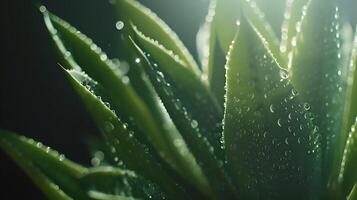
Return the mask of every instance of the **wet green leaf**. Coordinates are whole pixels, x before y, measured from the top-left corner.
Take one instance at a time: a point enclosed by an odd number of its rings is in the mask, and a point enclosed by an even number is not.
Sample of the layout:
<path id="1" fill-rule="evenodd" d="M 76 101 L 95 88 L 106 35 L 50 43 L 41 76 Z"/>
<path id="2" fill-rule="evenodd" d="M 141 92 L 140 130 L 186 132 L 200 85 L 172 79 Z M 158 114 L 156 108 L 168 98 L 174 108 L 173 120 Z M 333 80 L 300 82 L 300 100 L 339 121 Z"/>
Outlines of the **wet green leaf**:
<path id="1" fill-rule="evenodd" d="M 66 159 L 63 154 L 60 154 L 39 142 L 35 142 L 34 140 L 26 138 L 4 130 L 1 130 L 0 139 L 0 146 L 30 177 L 48 198 L 57 200 L 78 199 L 86 199 L 85 191 L 75 182 L 75 179 L 85 173 L 86 173 L 86 169 Z"/>
<path id="2" fill-rule="evenodd" d="M 191 55 L 187 49 L 174 32 L 170 29 L 168 25 L 164 22 L 154 13 L 150 10 L 134 0 L 116 0 L 116 5 L 121 20 L 124 21 L 126 29 L 130 29 L 130 21 L 140 27 L 141 30 L 147 34 L 147 36 L 156 40 L 163 44 L 165 44 L 167 48 L 171 50 L 183 60 L 187 65 L 190 69 L 197 73 L 201 72 L 200 71 L 196 63 Z"/>
<path id="3" fill-rule="evenodd" d="M 342 184 L 342 195 L 344 196 L 348 195 L 348 192 L 352 190 L 353 185 L 357 182 L 357 176 L 356 172 L 357 166 L 357 118 L 355 118 L 355 123 L 351 128 L 350 132 L 349 132 L 345 147 L 343 155 L 342 162 L 340 167 L 340 171 L 338 179 L 339 183 Z"/>
<path id="4" fill-rule="evenodd" d="M 30 177 L 40 188 L 48 198 L 58 200 L 79 199 L 88 200 L 88 193 L 95 188 L 95 190 L 104 194 L 110 195 L 120 194 L 127 199 L 133 196 L 148 199 L 153 196 L 156 199 L 162 199 L 164 194 L 161 192 L 159 187 L 130 171 L 111 167 L 85 168 L 66 159 L 63 154 L 60 154 L 39 142 L 26 138 L 23 136 L 18 136 L 13 133 L 6 131 L 1 131 L 0 140 L 0 147 L 4 149 L 9 155 Z"/>
<path id="5" fill-rule="evenodd" d="M 164 159 L 174 168 L 182 174 L 188 174 L 189 178 L 191 176 L 189 172 L 197 170 L 198 166 L 194 163 L 194 159 L 191 154 L 181 155 L 180 150 L 173 143 L 175 139 L 180 139 L 180 134 L 176 131 L 170 131 L 172 126 L 163 112 L 156 110 L 158 105 L 152 104 L 158 104 L 157 99 L 148 100 L 149 106 L 142 100 L 133 88 L 128 77 L 108 58 L 105 53 L 88 38 L 66 22 L 59 18 L 45 11 L 44 15 L 47 26 L 52 34 L 52 38 L 65 48 L 69 49 L 71 57 L 64 55 L 65 60 L 71 59 L 70 64 L 74 64 L 81 67 L 88 75 L 94 78 L 101 86 L 103 91 L 101 95 L 106 98 L 110 105 L 116 112 L 124 122 L 129 123 L 130 127 L 137 133 L 136 137 L 141 142 L 153 147 L 160 156 Z M 79 67 L 68 67 L 75 69 Z M 157 98 L 155 95 L 150 98 Z"/>
<path id="6" fill-rule="evenodd" d="M 141 175 L 160 185 L 164 192 L 175 199 L 189 198 L 183 193 L 182 188 L 178 187 L 170 175 L 163 170 L 161 164 L 148 152 L 147 147 L 139 142 L 135 137 L 135 133 L 129 130 L 125 124 L 117 117 L 115 113 L 106 106 L 102 101 L 83 86 L 69 73 L 65 73 L 72 84 L 74 88 L 83 101 L 93 118 L 97 126 L 111 146 L 113 151 L 118 155 L 118 162 L 122 161 L 124 166 L 137 172 Z M 160 176 L 156 176 L 158 172 L 160 172 Z"/>
<path id="7" fill-rule="evenodd" d="M 212 91 L 215 95 L 218 100 L 220 105 L 223 106 L 224 100 L 224 95 L 225 71 L 224 66 L 226 61 L 225 56 L 237 30 L 237 26 L 236 24 L 240 16 L 240 2 L 237 0 L 230 0 L 220 1 L 213 0 L 211 3 L 208 14 L 206 18 L 206 26 L 208 26 L 209 33 L 208 42 L 208 50 L 206 57 L 203 61 L 203 67 L 204 77 L 207 81 Z"/>
<path id="8" fill-rule="evenodd" d="M 349 131 L 349 127 L 351 127 L 355 121 L 355 120 L 357 116 L 357 106 L 356 101 L 357 103 L 357 69 L 356 71 L 357 63 L 357 32 L 356 32 L 352 51 L 351 56 L 347 78 L 346 104 L 345 111 L 345 112 L 342 131 Z M 347 135 L 343 135 L 341 141 L 345 143 Z"/>
<path id="9" fill-rule="evenodd" d="M 307 101 L 311 106 L 311 110 L 316 116 L 316 122 L 321 131 L 322 141 L 323 181 L 327 181 L 333 165 L 334 152 L 338 152 L 338 139 L 342 124 L 342 119 L 345 103 L 345 97 L 347 74 L 347 67 L 343 63 L 341 48 L 339 10 L 335 0 L 310 0 L 308 4 L 301 21 L 296 38 L 293 42 L 294 49 L 292 59 L 289 66 L 293 84 L 299 92 L 304 101 Z"/>
<path id="10" fill-rule="evenodd" d="M 348 197 L 348 200 L 357 200 L 357 184 L 355 184 L 352 190 L 351 191 L 351 192 Z"/>
<path id="11" fill-rule="evenodd" d="M 242 4 L 242 8 L 246 17 L 255 27 L 260 33 L 265 40 L 266 45 L 268 46 L 272 54 L 276 61 L 281 67 L 286 68 L 286 61 L 285 59 L 280 52 L 279 47 L 279 40 L 277 36 L 275 34 L 272 28 L 268 22 L 265 18 L 264 14 L 257 5 L 254 0 L 241 0 Z"/>
<path id="12" fill-rule="evenodd" d="M 166 48 L 150 38 L 147 37 L 135 27 L 133 27 L 138 43 L 146 53 L 150 55 L 155 62 L 160 71 L 159 76 L 168 76 L 170 80 L 168 87 L 174 87 L 177 91 L 177 97 L 188 110 L 189 110 L 202 132 L 217 151 L 217 157 L 221 159 L 223 158 L 223 153 L 221 149 L 221 127 L 220 125 L 222 117 L 222 109 L 218 104 L 216 100 L 208 88 L 200 78 L 198 74 L 192 73 L 180 59 L 173 54 L 169 52 Z"/>
<path id="13" fill-rule="evenodd" d="M 319 197 L 319 158 L 320 154 L 319 149 L 318 127 L 314 126 L 312 120 L 313 116 L 309 111 L 309 104 L 302 102 L 298 93 L 290 83 L 287 71 L 279 66 L 263 37 L 253 24 L 243 18 L 236 38 L 228 55 L 227 72 L 227 83 L 226 106 L 224 122 L 224 140 L 226 147 L 229 169 L 234 179 L 234 182 L 240 190 L 241 197 L 248 199 L 306 199 Z"/>
<path id="14" fill-rule="evenodd" d="M 214 196 L 211 191 L 207 191 L 207 188 L 204 189 L 206 195 L 213 195 L 207 198 L 216 198 L 219 196 L 223 197 L 224 193 L 229 197 L 234 194 L 233 188 L 223 168 L 223 160 L 219 160 L 215 155 L 216 150 L 208 140 L 206 135 L 202 134 L 197 122 L 191 115 L 186 107 L 182 104 L 180 99 L 175 99 L 176 92 L 170 85 L 170 78 L 168 78 L 162 73 L 161 69 L 162 69 L 151 54 L 146 54 L 133 42 L 133 47 L 140 53 L 143 64 L 146 64 L 145 69 L 170 116 L 186 141 L 177 140 L 175 144 L 180 145 L 186 142 L 192 152 L 196 158 L 206 176 L 212 185 L 214 190 L 218 196 Z"/>

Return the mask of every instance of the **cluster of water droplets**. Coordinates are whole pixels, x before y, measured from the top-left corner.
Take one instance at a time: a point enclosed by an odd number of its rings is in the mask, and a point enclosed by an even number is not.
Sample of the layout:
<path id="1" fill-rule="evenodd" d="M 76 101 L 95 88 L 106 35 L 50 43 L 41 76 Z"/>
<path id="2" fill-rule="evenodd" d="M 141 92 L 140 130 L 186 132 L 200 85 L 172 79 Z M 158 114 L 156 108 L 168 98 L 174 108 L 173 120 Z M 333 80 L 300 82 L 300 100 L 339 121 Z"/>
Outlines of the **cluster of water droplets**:
<path id="1" fill-rule="evenodd" d="M 235 152 L 240 152 L 240 154 L 233 158 L 233 162 L 237 162 L 241 163 L 238 172 L 242 176 L 248 176 L 251 181 L 243 186 L 248 190 L 252 191 L 261 186 L 283 178 L 288 182 L 288 180 L 297 181 L 299 185 L 308 182 L 304 173 L 311 173 L 311 171 L 306 172 L 305 162 L 313 162 L 318 159 L 318 152 L 320 147 L 318 135 L 319 128 L 313 123 L 315 117 L 310 111 L 310 105 L 307 103 L 299 103 L 299 92 L 291 86 L 288 71 L 284 69 L 279 70 L 275 59 L 269 54 L 261 53 L 267 50 L 261 47 L 257 47 L 254 51 L 254 64 L 250 67 L 253 72 L 249 74 L 243 70 L 239 71 L 235 74 L 235 86 L 238 90 L 233 98 L 234 112 L 229 116 L 237 125 L 237 138 L 230 147 Z M 303 154 L 304 160 L 300 159 Z M 253 162 L 251 157 L 255 157 Z M 282 177 L 283 173 L 287 177 Z M 267 101 L 271 104 L 266 105 Z"/>
<path id="2" fill-rule="evenodd" d="M 125 85 L 129 83 L 129 78 L 125 75 L 128 71 L 128 65 L 123 64 L 123 67 L 121 67 L 121 62 L 117 59 L 113 60 L 109 59 L 106 53 L 102 51 L 102 49 L 95 44 L 91 39 L 81 32 L 72 26 L 70 24 L 55 16 L 52 16 L 53 20 L 60 24 L 62 26 L 67 30 L 71 32 L 72 34 L 76 36 L 87 45 L 88 45 L 89 49 L 98 55 L 99 59 L 107 65 L 113 72 L 116 76 L 121 77 L 122 81 Z M 70 51 L 68 51 L 64 53 L 65 56 L 74 60 Z M 57 37 L 60 41 L 60 37 L 56 34 L 55 33 L 53 37 Z"/>
<path id="3" fill-rule="evenodd" d="M 341 183 L 345 177 L 344 177 L 346 169 L 346 165 L 350 164 L 348 163 L 351 156 L 352 151 L 356 151 L 355 145 L 357 138 L 357 133 L 356 126 L 352 126 L 346 142 L 346 147 L 344 150 L 339 174 L 338 178 Z M 355 121 L 357 125 L 357 117 Z"/>
<path id="4" fill-rule="evenodd" d="M 165 96 L 164 98 L 168 101 L 171 101 L 170 104 L 166 104 L 164 99 L 164 104 L 165 104 L 167 109 L 171 109 L 169 108 L 175 109 L 170 112 L 180 113 L 180 120 L 184 120 L 183 124 L 184 123 L 189 125 L 191 130 L 195 130 L 194 131 L 198 138 L 195 138 L 203 141 L 202 143 L 207 150 L 214 156 L 214 147 L 210 143 L 206 136 L 202 135 L 202 131 L 197 120 L 194 119 L 191 114 L 183 104 L 180 99 L 177 98 L 175 90 L 166 79 L 164 74 L 161 72 L 157 63 L 152 62 L 149 66 L 154 78 L 153 78 L 156 83 L 160 85 Z M 181 139 L 177 139 L 174 141 L 174 145 L 179 148 L 183 146 L 185 142 Z M 223 161 L 217 161 L 221 167 L 223 165 Z M 150 58 L 152 55 L 145 53 L 146 57 Z M 188 138 L 186 133 L 182 133 L 184 138 Z M 186 154 L 188 152 L 181 152 L 182 154 Z M 198 164 L 203 164 L 199 162 Z M 188 136 L 191 137 L 193 136 Z"/>

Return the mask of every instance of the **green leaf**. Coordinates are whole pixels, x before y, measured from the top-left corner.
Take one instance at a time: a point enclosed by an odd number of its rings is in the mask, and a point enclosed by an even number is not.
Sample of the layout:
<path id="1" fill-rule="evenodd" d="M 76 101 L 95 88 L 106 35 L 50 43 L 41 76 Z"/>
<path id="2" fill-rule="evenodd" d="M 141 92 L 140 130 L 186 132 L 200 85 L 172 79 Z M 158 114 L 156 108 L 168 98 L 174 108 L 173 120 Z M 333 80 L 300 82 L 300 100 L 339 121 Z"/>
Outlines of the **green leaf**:
<path id="1" fill-rule="evenodd" d="M 225 92 L 224 88 L 225 80 L 225 72 L 224 65 L 226 60 L 225 56 L 228 52 L 229 47 L 236 33 L 240 15 L 242 10 L 244 14 L 255 26 L 265 39 L 274 56 L 279 64 L 284 68 L 286 62 L 279 50 L 279 41 L 269 24 L 255 2 L 256 1 L 234 0 L 220 0 L 216 1 L 213 1 L 207 18 L 208 23 L 210 23 L 211 28 L 209 44 L 209 52 L 207 60 L 207 66 L 204 65 L 204 77 L 207 78 L 209 85 L 212 90 L 221 104 L 223 105 L 224 99 L 223 97 Z M 211 19 L 213 15 L 213 20 Z"/>
<path id="2" fill-rule="evenodd" d="M 286 6 L 284 16 L 284 20 L 282 26 L 281 37 L 280 50 L 285 57 L 286 60 L 288 60 L 289 53 L 291 52 L 295 44 L 296 40 L 296 34 L 300 31 L 301 27 L 300 23 L 301 17 L 306 10 L 306 5 L 308 2 L 308 0 L 287 0 L 286 2 Z"/>
<path id="3" fill-rule="evenodd" d="M 319 171 L 320 167 L 319 160 L 320 153 L 319 148 L 318 128 L 312 124 L 312 115 L 309 111 L 309 105 L 301 101 L 300 96 L 290 83 L 287 71 L 279 66 L 272 54 L 267 43 L 255 26 L 243 18 L 236 38 L 228 55 L 227 69 L 226 96 L 226 107 L 224 121 L 224 139 L 226 147 L 228 166 L 235 183 L 240 190 L 241 198 L 252 199 L 313 199 L 319 196 Z"/>
<path id="4" fill-rule="evenodd" d="M 94 189 L 104 194 L 115 194 L 119 193 L 127 198 L 133 196 L 139 197 L 145 199 L 152 197 L 156 199 L 165 199 L 164 195 L 156 185 L 150 182 L 130 171 L 109 167 L 92 168 L 88 169 L 83 167 L 68 160 L 62 155 L 39 142 L 26 138 L 23 136 L 18 136 L 10 132 L 1 130 L 0 139 L 0 147 L 4 149 L 9 155 L 30 177 L 48 198 L 58 200 L 81 199 L 85 200 L 88 199 L 88 192 Z"/>
<path id="5" fill-rule="evenodd" d="M 86 188 L 88 188 L 88 196 L 94 196 L 91 194 L 100 192 L 102 194 L 113 196 L 120 195 L 120 198 L 125 198 L 129 199 L 135 197 L 142 199 L 166 199 L 165 195 L 161 191 L 161 190 L 157 185 L 152 183 L 137 175 L 133 172 L 128 170 L 123 170 L 118 168 L 108 167 L 99 167 L 97 168 L 92 168 L 84 175 L 79 178 L 79 182 Z"/>
<path id="6" fill-rule="evenodd" d="M 348 200 L 357 200 L 357 184 L 355 184 L 348 197 Z"/>
<path id="7" fill-rule="evenodd" d="M 18 136 L 11 132 L 3 130 L 0 130 L 0 146 L 27 174 L 48 198 L 56 200 L 83 199 L 83 200 L 87 199 L 84 191 L 74 180 L 86 172 L 86 169 L 68 160 L 62 155 L 39 142 L 35 142 L 34 140 L 26 138 L 23 136 Z"/>
<path id="8" fill-rule="evenodd" d="M 130 22 L 136 24 L 144 32 L 150 37 L 158 41 L 162 44 L 165 44 L 167 48 L 173 51 L 177 55 L 186 63 L 188 67 L 196 73 L 199 73 L 200 71 L 196 63 L 191 55 L 187 49 L 174 32 L 170 29 L 168 25 L 164 22 L 155 14 L 150 10 L 134 0 L 117 0 L 116 3 L 118 9 L 118 13 L 121 19 L 127 26 L 123 27 L 126 29 L 128 28 L 130 31 Z"/>
<path id="9" fill-rule="evenodd" d="M 346 101 L 345 114 L 343 124 L 344 122 L 342 131 L 347 132 L 349 128 L 353 125 L 357 116 L 357 106 L 355 102 L 357 102 L 357 69 L 356 71 L 357 63 L 357 30 L 356 32 L 353 47 L 350 60 L 348 73 L 347 78 L 347 82 Z M 343 135 L 342 142 L 345 142 L 346 140 L 347 135 Z"/>
<path id="10" fill-rule="evenodd" d="M 171 79 L 162 73 L 161 69 L 163 69 L 154 58 L 153 54 L 145 54 L 133 40 L 133 47 L 137 50 L 144 65 L 144 70 L 145 69 L 170 116 L 181 133 L 185 141 L 181 141 L 177 140 L 176 143 L 179 145 L 186 142 L 192 152 L 196 158 L 203 171 L 211 184 L 216 195 L 205 192 L 208 198 L 213 198 L 222 197 L 226 194 L 226 198 L 232 198 L 233 193 L 235 192 L 233 187 L 223 168 L 223 160 L 219 160 L 214 153 L 217 149 L 214 148 L 208 139 L 206 135 L 202 134 L 197 122 L 191 115 L 188 110 L 183 104 L 180 99 L 176 99 L 177 92 L 171 85 Z"/>
<path id="11" fill-rule="evenodd" d="M 323 151 L 322 155 L 323 169 L 322 173 L 324 182 L 326 182 L 331 172 L 334 156 L 334 152 L 338 152 L 338 139 L 342 124 L 342 119 L 345 103 L 345 98 L 347 74 L 347 66 L 345 66 L 342 58 L 340 45 L 341 45 L 339 14 L 338 7 L 335 0 L 310 0 L 307 6 L 305 14 L 302 18 L 298 30 L 301 30 L 297 34 L 296 42 L 290 66 L 289 66 L 293 84 L 299 92 L 304 101 L 308 102 L 311 106 L 311 110 L 316 116 L 316 124 L 320 127 L 322 136 L 322 147 Z"/>
<path id="12" fill-rule="evenodd" d="M 215 98 L 208 88 L 200 78 L 198 74 L 192 73 L 182 61 L 173 54 L 170 53 L 165 47 L 148 37 L 147 37 L 134 26 L 133 27 L 138 44 L 139 44 L 145 52 L 149 54 L 155 62 L 163 76 L 167 76 L 171 80 L 168 84 L 177 90 L 177 98 L 181 100 L 183 105 L 189 110 L 201 131 L 207 138 L 216 150 L 216 154 L 219 159 L 223 159 L 222 144 L 220 143 L 221 137 L 221 128 L 220 124 L 223 116 L 221 107 L 218 104 Z"/>
<path id="13" fill-rule="evenodd" d="M 90 199 L 97 200 L 141 200 L 136 198 L 130 197 L 125 197 L 117 195 L 110 195 L 96 191 L 91 191 L 90 190 L 89 195 L 92 198 Z"/>
<path id="14" fill-rule="evenodd" d="M 276 61 L 281 67 L 286 68 L 286 61 L 285 59 L 280 52 L 279 45 L 279 40 L 277 36 L 275 34 L 272 28 L 265 18 L 264 13 L 260 10 L 258 6 L 254 0 L 240 0 L 242 3 L 242 8 L 246 17 L 255 27 L 260 33 L 265 40 L 266 41 L 264 41 L 269 48 L 273 56 L 276 60 Z"/>
<path id="15" fill-rule="evenodd" d="M 156 111 L 158 105 L 152 105 L 159 102 L 152 102 L 158 100 L 148 99 L 149 106 L 141 99 L 132 86 L 128 77 L 124 74 L 118 68 L 91 40 L 61 19 L 47 12 L 44 12 L 44 17 L 49 30 L 55 29 L 57 31 L 50 31 L 55 41 L 61 40 L 63 46 L 70 50 L 72 56 L 75 61 L 70 63 L 77 63 L 89 76 L 94 78 L 102 87 L 103 92 L 106 99 L 119 116 L 124 122 L 129 123 L 131 129 L 137 133 L 136 136 L 140 142 L 149 145 L 148 148 L 152 145 L 158 154 L 164 159 L 176 170 L 181 174 L 186 175 L 190 181 L 192 177 L 196 177 L 195 172 L 199 171 L 198 167 L 194 160 L 193 156 L 190 154 L 181 155 L 180 150 L 187 147 L 184 145 L 179 149 L 174 145 L 174 141 L 181 138 L 180 134 L 176 131 L 172 131 L 172 123 L 168 123 L 167 117 L 163 111 Z M 65 60 L 69 57 L 64 54 Z M 157 98 L 155 95 L 150 98 Z M 150 95 L 150 93 L 142 95 Z"/>
<path id="16" fill-rule="evenodd" d="M 182 188 L 176 186 L 174 181 L 167 172 L 163 170 L 160 163 L 147 151 L 147 147 L 139 142 L 135 137 L 135 133 L 129 130 L 125 124 L 117 117 L 115 113 L 111 110 L 97 97 L 89 91 L 68 72 L 66 74 L 73 87 L 81 98 L 92 116 L 96 124 L 111 146 L 113 151 L 117 153 L 119 157 L 128 168 L 133 170 L 145 177 L 161 186 L 164 192 L 175 199 L 190 198 L 185 194 L 183 193 Z M 160 176 L 156 176 L 158 172 L 160 172 Z"/>
<path id="17" fill-rule="evenodd" d="M 237 21 L 240 15 L 240 1 L 236 0 L 227 0 L 223 1 L 219 0 L 212 0 L 211 3 L 208 14 L 206 18 L 206 24 L 209 28 L 208 50 L 206 57 L 203 61 L 203 67 L 204 77 L 207 81 L 212 91 L 215 95 L 218 100 L 220 105 L 223 106 L 224 100 L 224 95 L 225 71 L 224 66 L 226 61 L 225 56 L 227 52 L 237 30 Z"/>
<path id="18" fill-rule="evenodd" d="M 353 185 L 357 182 L 357 176 L 356 172 L 357 166 L 357 118 L 355 118 L 355 123 L 351 128 L 350 132 L 349 132 L 345 147 L 341 164 L 340 169 L 338 180 L 342 187 L 343 196 L 344 196 L 348 195 L 348 192 L 352 190 Z"/>

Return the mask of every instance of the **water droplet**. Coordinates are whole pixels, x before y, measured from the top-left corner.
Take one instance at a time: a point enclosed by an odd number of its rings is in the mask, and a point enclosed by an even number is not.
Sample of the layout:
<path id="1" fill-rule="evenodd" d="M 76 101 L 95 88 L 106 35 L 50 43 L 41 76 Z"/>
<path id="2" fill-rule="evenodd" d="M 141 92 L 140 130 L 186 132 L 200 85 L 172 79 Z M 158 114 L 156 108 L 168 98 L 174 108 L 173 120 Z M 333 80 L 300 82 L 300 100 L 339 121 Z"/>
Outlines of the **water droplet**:
<path id="1" fill-rule="evenodd" d="M 275 109 L 273 104 L 271 104 L 270 107 L 270 112 L 273 113 L 275 112 Z"/>
<path id="2" fill-rule="evenodd" d="M 198 124 L 199 123 L 195 120 L 192 120 L 191 123 L 192 128 L 197 128 Z"/>
<path id="3" fill-rule="evenodd" d="M 135 63 L 140 63 L 141 62 L 140 58 L 136 58 L 135 61 Z"/>
<path id="4" fill-rule="evenodd" d="M 278 126 L 281 127 L 282 127 L 281 120 L 282 119 L 278 119 L 277 122 Z"/>
<path id="5" fill-rule="evenodd" d="M 286 70 L 282 69 L 280 71 L 280 77 L 283 79 L 287 79 L 288 77 L 288 72 Z"/>
<path id="6" fill-rule="evenodd" d="M 118 30 L 122 30 L 124 27 L 124 22 L 122 21 L 117 21 L 115 25 L 116 29 Z"/>
<path id="7" fill-rule="evenodd" d="M 99 158 L 95 157 L 91 159 L 91 162 L 92 166 L 96 166 L 95 167 L 100 165 L 101 161 Z"/>
<path id="8" fill-rule="evenodd" d="M 65 158 L 66 157 L 62 154 L 60 154 L 59 157 L 59 161 L 63 161 Z"/>
<path id="9" fill-rule="evenodd" d="M 293 88 L 291 91 L 292 95 L 294 96 L 298 95 L 298 91 L 297 90 Z"/>
<path id="10" fill-rule="evenodd" d="M 104 123 L 104 128 L 106 132 L 111 132 L 114 128 L 114 126 L 111 122 L 107 121 Z"/>
<path id="11" fill-rule="evenodd" d="M 285 144 L 288 145 L 289 144 L 288 139 L 289 138 L 285 138 Z"/>
<path id="12" fill-rule="evenodd" d="M 43 13 L 47 11 L 46 7 L 42 5 L 39 7 L 40 12 Z"/>
<path id="13" fill-rule="evenodd" d="M 304 107 L 305 110 L 310 110 L 310 105 L 308 103 L 304 103 L 303 107 Z"/>

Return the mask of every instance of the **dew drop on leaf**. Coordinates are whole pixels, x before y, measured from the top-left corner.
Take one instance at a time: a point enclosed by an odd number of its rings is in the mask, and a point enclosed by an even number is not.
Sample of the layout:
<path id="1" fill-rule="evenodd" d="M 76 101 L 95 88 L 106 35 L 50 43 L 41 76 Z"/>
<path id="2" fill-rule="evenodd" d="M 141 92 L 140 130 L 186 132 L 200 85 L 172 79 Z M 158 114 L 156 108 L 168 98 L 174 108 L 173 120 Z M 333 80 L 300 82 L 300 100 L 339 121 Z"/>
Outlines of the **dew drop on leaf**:
<path id="1" fill-rule="evenodd" d="M 116 29 L 118 30 L 122 30 L 124 27 L 124 22 L 122 21 L 117 21 L 115 25 Z"/>
<path id="2" fill-rule="evenodd" d="M 111 122 L 107 121 L 106 121 L 104 125 L 104 127 L 105 131 L 109 133 L 110 132 L 114 129 L 114 126 Z"/>
<path id="3" fill-rule="evenodd" d="M 270 112 L 273 113 L 275 112 L 275 109 L 273 104 L 271 104 L 269 108 L 270 108 Z"/>
<path id="4" fill-rule="evenodd" d="M 197 128 L 198 124 L 199 123 L 195 120 L 192 120 L 191 123 L 192 128 Z"/>

